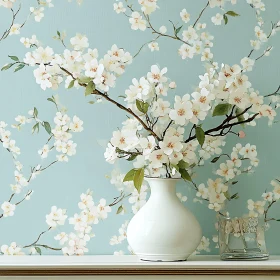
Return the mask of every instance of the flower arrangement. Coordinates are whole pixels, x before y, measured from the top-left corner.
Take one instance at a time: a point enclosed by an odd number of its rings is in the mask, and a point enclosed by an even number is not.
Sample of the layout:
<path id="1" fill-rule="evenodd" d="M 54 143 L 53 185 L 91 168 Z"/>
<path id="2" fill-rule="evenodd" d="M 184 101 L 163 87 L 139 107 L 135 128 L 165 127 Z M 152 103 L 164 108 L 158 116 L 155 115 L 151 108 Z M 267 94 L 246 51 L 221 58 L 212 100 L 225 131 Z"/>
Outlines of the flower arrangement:
<path id="1" fill-rule="evenodd" d="M 234 183 L 234 178 L 242 173 L 251 172 L 258 163 L 256 147 L 248 143 L 244 148 L 238 143 L 230 155 L 222 154 L 227 134 L 244 137 L 244 132 L 239 129 L 247 125 L 255 126 L 258 119 L 267 117 L 271 125 L 275 117 L 278 99 L 272 98 L 278 95 L 278 91 L 264 96 L 254 89 L 246 73 L 252 70 L 256 61 L 270 52 L 273 47 L 268 47 L 263 54 L 253 59 L 252 54 L 273 35 L 280 29 L 280 22 L 272 24 L 270 33 L 266 34 L 262 29 L 264 22 L 261 16 L 264 6 L 263 2 L 246 1 L 256 11 L 258 24 L 255 29 L 256 40 L 251 41 L 252 49 L 248 55 L 241 59 L 240 64 L 231 65 L 215 63 L 211 50 L 213 37 L 205 31 L 206 24 L 198 22 L 207 7 L 219 7 L 224 10 L 225 1 L 209 0 L 195 22 L 187 27 L 183 25 L 189 22 L 190 16 L 185 9 L 181 11 L 182 27 L 172 24 L 174 34 L 167 34 L 167 28 L 163 25 L 158 32 L 151 24 L 151 14 L 158 9 L 157 1 L 139 1 L 141 11 L 137 10 L 127 1 L 125 5 L 121 2 L 115 3 L 114 8 L 117 13 L 122 13 L 129 17 L 132 30 L 151 30 L 156 37 L 153 41 L 147 43 L 152 50 L 156 50 L 158 46 L 156 41 L 162 37 L 180 41 L 183 43 L 178 51 L 182 59 L 191 58 L 195 55 L 201 55 L 201 61 L 206 62 L 206 72 L 199 76 L 198 86 L 193 92 L 182 96 L 176 95 L 173 104 L 164 99 L 170 90 L 176 91 L 176 82 L 168 80 L 166 67 L 161 69 L 158 65 L 153 65 L 147 75 L 138 79 L 134 78 L 122 97 L 126 103 L 126 106 L 109 96 L 109 90 L 115 86 L 116 78 L 124 73 L 125 69 L 132 61 L 132 55 L 115 45 L 99 60 L 98 50 L 89 48 L 88 38 L 79 34 L 70 39 L 71 49 L 65 49 L 63 54 L 56 54 L 50 46 L 44 47 L 35 44 L 31 46 L 35 48 L 32 52 L 27 52 L 22 62 L 17 57 L 13 57 L 12 62 L 4 66 L 2 70 L 18 65 L 35 67 L 34 77 L 43 90 L 48 88 L 57 89 L 63 80 L 66 88 L 85 87 L 85 96 L 95 96 L 98 103 L 105 99 L 127 113 L 128 117 L 121 129 L 114 131 L 105 153 L 107 162 L 114 163 L 119 157 L 133 162 L 134 168 L 127 173 L 123 180 L 125 182 L 133 181 L 135 188 L 140 191 L 145 176 L 158 177 L 180 177 L 192 183 L 197 192 L 197 196 L 209 202 L 209 208 L 219 212 L 226 199 L 230 200 L 239 196 L 230 192 L 229 185 Z M 207 189 L 204 184 L 197 185 L 192 178 L 196 168 L 205 164 L 213 156 L 212 162 L 218 162 L 222 156 L 228 156 L 227 162 L 221 163 L 216 173 L 220 177 L 214 180 L 209 179 Z M 224 24 L 228 24 L 228 17 L 240 16 L 231 10 L 223 13 Z M 210 128 L 204 125 L 205 120 L 212 117 L 220 121 Z M 210 20 L 216 25 L 221 24 L 219 13 Z M 244 162 L 250 163 L 244 168 Z M 60 39 L 65 47 L 65 42 Z"/>
<path id="2" fill-rule="evenodd" d="M 256 14 L 255 38 L 250 40 L 251 50 L 237 64 L 231 65 L 216 62 L 211 51 L 214 37 L 206 31 L 206 23 L 200 22 L 205 11 L 211 7 L 221 11 L 210 18 L 214 25 L 228 24 L 240 15 L 231 9 L 227 10 L 226 6 L 235 4 L 236 0 L 209 0 L 191 25 L 191 16 L 185 8 L 180 12 L 181 24 L 171 23 L 171 31 L 164 25 L 157 29 L 152 25 L 152 14 L 160 7 L 157 0 L 139 0 L 137 6 L 127 0 L 114 3 L 115 12 L 127 16 L 132 30 L 149 31 L 153 34 L 154 38 L 142 45 L 134 56 L 115 44 L 100 59 L 98 49 L 90 48 L 87 36 L 78 34 L 70 39 L 70 47 L 66 47 L 65 34 L 58 31 L 55 37 L 65 48 L 63 53 L 56 53 L 52 47 L 42 45 L 35 34 L 30 38 L 21 38 L 21 43 L 29 50 L 23 59 L 10 55 L 11 61 L 2 67 L 3 71 L 15 67 L 15 71 L 19 71 L 25 67 L 33 67 L 34 78 L 43 90 L 49 89 L 56 90 L 62 85 L 66 88 L 83 88 L 85 97 L 89 99 L 90 104 L 107 101 L 126 113 L 128 117 L 121 128 L 114 132 L 104 154 L 106 161 L 113 164 L 120 158 L 133 162 L 133 167 L 121 180 L 127 186 L 134 186 L 136 190 L 130 190 L 133 194 L 129 199 L 134 205 L 133 212 L 137 212 L 146 198 L 146 186 L 142 184 L 145 176 L 168 178 L 173 177 L 180 177 L 192 184 L 196 192 L 196 201 L 206 201 L 209 209 L 220 212 L 225 202 L 238 198 L 238 193 L 232 193 L 230 186 L 236 184 L 236 177 L 243 173 L 251 173 L 258 164 L 256 146 L 249 143 L 243 146 L 237 142 L 229 155 L 223 151 L 228 135 L 234 135 L 240 138 L 245 137 L 244 126 L 255 126 L 257 121 L 262 118 L 267 118 L 269 125 L 273 124 L 279 104 L 279 86 L 275 92 L 263 95 L 251 84 L 246 73 L 252 71 L 258 60 L 270 54 L 272 47 L 268 45 L 261 54 L 257 54 L 258 50 L 274 35 L 280 30 L 280 21 L 272 23 L 270 31 L 265 32 L 266 26 L 261 14 L 265 9 L 264 3 L 258 0 L 246 0 Z M 147 75 L 133 80 L 120 101 L 109 93 L 115 86 L 117 78 L 123 74 L 127 67 L 146 45 L 153 51 L 160 51 L 159 39 L 167 39 L 180 42 L 178 53 L 184 61 L 199 55 L 207 70 L 199 76 L 195 91 L 170 98 L 170 91 L 176 92 L 176 82 L 168 79 L 166 67 L 162 68 L 158 65 L 152 65 Z M 42 125 L 54 140 L 54 144 L 50 147 L 48 141 L 39 152 L 42 158 L 46 158 L 50 150 L 56 150 L 59 154 L 55 162 L 68 160 L 68 156 L 75 154 L 75 145 L 70 139 L 69 132 L 81 132 L 83 122 L 76 116 L 71 121 L 67 115 L 58 112 L 54 120 L 56 127 L 52 129 L 48 123 L 39 120 L 34 109 L 31 119 L 36 121 L 32 130 L 38 130 Z M 254 217 L 258 214 L 265 214 L 278 199 L 278 189 L 271 194 L 266 192 L 263 196 L 264 201 L 258 202 L 248 201 L 249 216 Z M 215 172 L 216 178 L 207 180 L 207 185 L 194 182 L 197 168 L 204 165 L 207 161 L 221 163 Z M 6 125 L 2 123 L 0 136 L 4 147 L 16 153 L 17 149 L 9 137 L 5 141 Z M 43 9 L 40 5 L 51 6 L 51 1 L 39 1 L 39 7 L 30 9 L 36 21 L 41 21 Z M 7 200 L 2 205 L 3 217 L 12 215 L 16 205 Z M 29 182 L 17 173 L 15 192 Z M 81 231 L 78 235 L 81 240 L 88 239 L 86 226 L 81 226 Z M 10 28 L 3 38 L 13 34 L 18 34 L 21 26 Z M 29 119 L 25 117 L 17 116 L 17 129 Z M 70 248 L 63 250 L 67 254 L 79 254 L 85 252 Z M 0 1 L 0 6 L 11 8 L 14 1 Z M 111 206 L 115 205 L 127 197 L 121 189 L 121 194 Z M 75 226 L 75 230 L 79 231 L 80 216 L 75 221 L 75 217 L 71 220 Z M 102 217 L 102 210 L 106 206 L 102 200 L 98 217 Z M 212 127 L 205 121 L 213 118 Z M 67 241 L 63 234 L 57 240 Z M 31 174 L 44 170 L 41 166 Z M 50 215 L 46 223 L 52 227 Z M 65 220 L 65 211 L 58 211 Z M 92 209 L 90 196 L 88 212 Z M 124 208 L 119 208 L 117 213 L 122 213 Z M 56 103 L 53 97 L 48 101 Z M 110 181 L 119 181 L 116 177 Z M 51 212 L 58 212 L 56 207 Z M 85 244 L 81 241 L 82 249 Z"/>

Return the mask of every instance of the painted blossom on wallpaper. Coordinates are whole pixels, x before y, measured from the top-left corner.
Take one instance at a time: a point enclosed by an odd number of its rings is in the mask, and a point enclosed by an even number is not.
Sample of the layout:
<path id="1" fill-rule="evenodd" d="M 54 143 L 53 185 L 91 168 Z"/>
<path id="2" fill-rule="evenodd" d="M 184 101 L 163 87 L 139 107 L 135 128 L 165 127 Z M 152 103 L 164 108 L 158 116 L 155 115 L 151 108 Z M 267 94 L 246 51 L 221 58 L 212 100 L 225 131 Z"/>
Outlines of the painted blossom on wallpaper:
<path id="1" fill-rule="evenodd" d="M 126 174 L 113 170 L 110 181 L 119 190 L 119 195 L 109 205 L 103 197 L 98 204 L 94 203 L 91 190 L 82 194 L 78 206 L 81 211 L 68 219 L 67 211 L 54 206 L 46 217 L 47 228 L 38 235 L 38 239 L 28 245 L 18 246 L 15 242 L 1 247 L 1 253 L 11 255 L 29 253 L 41 253 L 42 248 L 60 251 L 66 255 L 81 255 L 88 252 L 87 244 L 94 235 L 92 226 L 105 219 L 113 206 L 118 206 L 116 213 L 121 215 L 128 212 L 124 203 L 127 199 L 134 214 L 146 203 L 148 187 L 144 181 L 144 176 L 161 177 L 181 177 L 192 185 L 196 194 L 195 202 L 206 202 L 209 209 L 224 215 L 228 215 L 224 208 L 225 203 L 238 199 L 240 194 L 234 192 L 231 187 L 237 183 L 237 177 L 245 173 L 252 173 L 259 162 L 255 145 L 236 143 L 230 154 L 222 153 L 228 135 L 232 134 L 239 138 L 245 137 L 243 126 L 255 126 L 259 118 L 267 118 L 269 125 L 273 124 L 279 104 L 279 86 L 275 92 L 263 96 L 250 82 L 246 73 L 253 70 L 258 60 L 270 54 L 273 46 L 267 46 L 262 54 L 258 54 L 259 48 L 280 30 L 280 22 L 272 23 L 269 32 L 261 15 L 265 10 L 264 3 L 258 0 L 246 0 L 256 14 L 255 38 L 250 40 L 251 50 L 237 64 L 231 65 L 215 62 L 212 50 L 214 37 L 208 33 L 206 23 L 200 22 L 206 9 L 219 9 L 219 13 L 211 16 L 211 21 L 214 25 L 229 24 L 233 20 L 238 20 L 239 14 L 232 10 L 235 1 L 208 0 L 198 16 L 193 18 L 185 8 L 177 14 L 181 24 L 171 23 L 169 28 L 163 25 L 157 30 L 152 24 L 152 14 L 159 10 L 160 0 L 139 0 L 136 4 L 127 0 L 114 3 L 113 7 L 117 14 L 124 14 L 127 18 L 132 30 L 150 32 L 154 35 L 153 40 L 144 43 L 134 57 L 141 55 L 141 50 L 147 45 L 151 51 L 160 51 L 160 39 L 180 41 L 178 52 L 183 60 L 192 59 L 197 54 L 206 65 L 206 71 L 199 76 L 197 88 L 191 93 L 182 96 L 176 95 L 172 104 L 165 99 L 170 91 L 176 91 L 176 82 L 168 79 L 168 68 L 153 64 L 146 76 L 134 78 L 120 101 L 110 96 L 109 91 L 114 88 L 118 77 L 124 74 L 127 67 L 134 60 L 130 53 L 114 44 L 101 58 L 96 48 L 91 48 L 85 35 L 78 34 L 70 39 L 69 47 L 64 33 L 57 31 L 55 39 L 59 40 L 65 49 L 62 53 L 56 53 L 52 47 L 42 45 L 36 34 L 29 38 L 21 38 L 20 42 L 29 50 L 23 59 L 10 55 L 10 62 L 3 66 L 2 70 L 14 69 L 18 71 L 26 67 L 32 67 L 36 83 L 44 90 L 48 89 L 57 90 L 62 84 L 66 89 L 83 88 L 85 97 L 90 104 L 99 103 L 105 100 L 116 106 L 129 116 L 121 128 L 114 132 L 104 154 L 106 161 L 113 164 L 120 158 L 130 161 L 134 167 Z M 55 127 L 38 118 L 38 111 L 35 107 L 28 117 L 17 115 L 14 127 L 19 129 L 26 123 L 32 123 L 33 131 L 38 131 L 42 126 L 50 136 L 39 152 L 42 159 L 47 158 L 50 152 L 57 152 L 56 159 L 44 167 L 40 164 L 32 169 L 30 177 L 25 177 L 21 172 L 22 166 L 15 160 L 15 181 L 10 198 L 0 204 L 3 211 L 1 218 L 12 216 L 18 205 L 29 199 L 33 190 L 27 192 L 19 202 L 14 202 L 15 197 L 23 191 L 38 174 L 59 161 L 66 161 L 76 153 L 76 144 L 71 140 L 73 132 L 81 132 L 83 123 L 76 115 L 72 118 L 59 109 L 57 100 L 52 96 L 48 100 L 56 105 L 58 111 L 54 119 Z M 274 191 L 264 193 L 261 201 L 248 200 L 249 217 L 264 214 L 267 221 L 277 219 L 268 217 L 268 212 L 272 205 L 279 200 L 279 181 L 273 181 Z M 67 219 L 74 228 L 73 232 L 67 233 L 62 231 L 54 237 L 60 245 L 56 248 L 40 243 L 41 236 L 48 233 L 54 228 L 63 226 Z M 1 142 L 16 160 L 19 150 L 3 122 L 0 126 Z M 196 172 L 205 164 L 219 164 L 215 172 L 215 178 L 209 178 L 207 184 L 196 182 Z M 18 34 L 23 25 L 14 26 L 16 15 L 12 8 L 15 1 L 7 1 L 1 0 L 0 6 L 11 9 L 13 14 L 13 23 L 2 38 L 12 34 Z M 51 1 L 38 1 L 38 7 L 30 7 L 30 13 L 38 23 L 42 19 L 45 6 L 52 7 Z M 108 243 L 114 246 L 126 241 L 126 221 Z M 197 251 L 209 251 L 209 238 L 203 237 Z M 218 119 L 215 126 L 208 128 L 202 123 L 208 118 Z M 188 198 L 178 192 L 179 199 L 184 203 Z M 121 249 L 114 254 L 124 254 Z M 128 252 L 133 253 L 129 247 Z"/>
<path id="2" fill-rule="evenodd" d="M 39 132 L 40 128 L 45 130 L 47 137 L 46 142 L 38 152 L 41 162 L 30 168 L 29 172 L 26 171 L 23 164 L 19 160 L 21 152 L 20 148 L 16 145 L 16 141 L 12 137 L 11 132 L 8 128 L 8 124 L 3 121 L 0 122 L 0 141 L 2 145 L 10 154 L 15 166 L 14 175 L 15 180 L 11 183 L 10 187 L 12 192 L 9 198 L 5 201 L 1 203 L 1 210 L 0 219 L 9 217 L 14 215 L 14 213 L 19 205 L 30 198 L 34 190 L 28 189 L 29 186 L 34 179 L 47 169 L 58 162 L 68 162 L 69 158 L 70 157 L 76 154 L 76 144 L 71 139 L 74 133 L 81 132 L 83 129 L 82 124 L 84 123 L 75 115 L 72 120 L 66 113 L 59 110 L 57 101 L 54 96 L 51 100 L 56 106 L 58 110 L 54 118 L 54 126 L 52 127 L 50 123 L 46 121 L 42 121 L 39 117 L 39 113 L 37 107 L 28 112 L 28 116 L 18 115 L 15 119 L 17 123 L 12 125 L 12 128 L 22 130 L 24 125 L 31 124 L 32 126 L 32 132 Z M 50 153 L 56 153 L 54 160 L 50 160 L 47 164 L 45 159 L 49 156 Z M 26 174 L 23 173 L 24 169 Z"/>
<path id="3" fill-rule="evenodd" d="M 10 25 L 7 25 L 6 31 L 3 31 L 0 37 L 0 41 L 5 40 L 8 36 L 20 34 L 20 30 L 24 27 L 28 20 L 32 19 L 36 22 L 40 22 L 44 17 L 44 13 L 46 8 L 54 8 L 53 0 L 39 0 L 29 1 L 30 6 L 29 8 L 29 12 L 26 16 L 24 21 L 20 22 L 18 19 L 22 12 L 22 2 L 15 0 L 0 0 L 0 7 L 6 8 L 7 11 L 10 10 L 11 18 Z M 21 41 L 28 45 L 31 44 L 31 45 L 35 44 L 33 39 L 25 41 L 22 37 Z M 82 4 L 82 0 L 76 0 L 78 4 Z"/>

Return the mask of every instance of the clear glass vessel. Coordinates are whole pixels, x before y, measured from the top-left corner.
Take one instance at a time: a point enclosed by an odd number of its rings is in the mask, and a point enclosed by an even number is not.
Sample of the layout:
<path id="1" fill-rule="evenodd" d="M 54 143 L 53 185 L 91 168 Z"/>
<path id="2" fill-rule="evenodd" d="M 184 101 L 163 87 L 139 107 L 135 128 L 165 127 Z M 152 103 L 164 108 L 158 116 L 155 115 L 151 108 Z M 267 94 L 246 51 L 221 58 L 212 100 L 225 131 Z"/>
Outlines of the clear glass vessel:
<path id="1" fill-rule="evenodd" d="M 220 255 L 222 260 L 266 260 L 269 258 L 269 254 L 266 249 L 265 238 L 266 223 L 265 222 L 264 217 L 260 217 L 232 218 L 226 217 L 219 215 L 219 241 Z"/>

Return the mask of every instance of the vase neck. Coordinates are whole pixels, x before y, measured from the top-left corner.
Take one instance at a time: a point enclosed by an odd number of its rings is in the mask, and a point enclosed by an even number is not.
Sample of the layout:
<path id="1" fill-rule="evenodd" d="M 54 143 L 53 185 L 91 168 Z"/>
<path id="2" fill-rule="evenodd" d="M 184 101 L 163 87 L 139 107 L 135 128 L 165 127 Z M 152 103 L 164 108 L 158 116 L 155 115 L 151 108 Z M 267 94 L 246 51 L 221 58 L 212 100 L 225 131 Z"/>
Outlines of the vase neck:
<path id="1" fill-rule="evenodd" d="M 176 196 L 176 183 L 179 181 L 175 179 L 165 179 L 147 178 L 146 181 L 148 181 L 149 185 L 151 189 L 151 197 L 155 196 L 159 197 L 160 196 Z"/>

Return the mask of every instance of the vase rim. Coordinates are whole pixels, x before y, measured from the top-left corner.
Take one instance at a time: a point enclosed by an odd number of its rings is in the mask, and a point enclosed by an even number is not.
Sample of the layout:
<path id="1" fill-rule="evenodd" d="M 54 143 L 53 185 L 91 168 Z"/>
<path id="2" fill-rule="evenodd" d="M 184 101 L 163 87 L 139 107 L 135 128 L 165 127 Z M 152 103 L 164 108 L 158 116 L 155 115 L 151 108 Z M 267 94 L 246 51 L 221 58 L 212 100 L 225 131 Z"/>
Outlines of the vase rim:
<path id="1" fill-rule="evenodd" d="M 176 181 L 182 180 L 182 178 L 165 178 L 155 177 L 151 177 L 145 176 L 145 179 L 148 180 L 167 181 L 169 180 Z"/>

